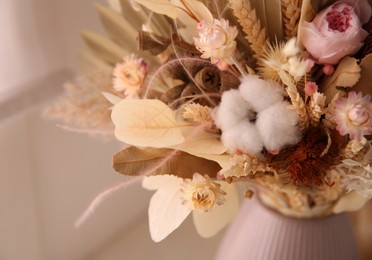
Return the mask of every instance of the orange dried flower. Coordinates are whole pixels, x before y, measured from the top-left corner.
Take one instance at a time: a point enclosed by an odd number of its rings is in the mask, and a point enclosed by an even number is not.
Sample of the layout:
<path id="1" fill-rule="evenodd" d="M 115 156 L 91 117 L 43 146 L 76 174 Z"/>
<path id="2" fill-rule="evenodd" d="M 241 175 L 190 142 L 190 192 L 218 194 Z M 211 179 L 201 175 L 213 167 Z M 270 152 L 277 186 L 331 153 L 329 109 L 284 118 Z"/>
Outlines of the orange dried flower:
<path id="1" fill-rule="evenodd" d="M 332 166 L 338 163 L 339 159 L 339 149 L 337 143 L 333 142 L 327 153 L 322 156 L 323 151 L 327 148 L 328 138 L 326 134 L 322 129 L 316 128 L 312 128 L 305 134 L 303 139 L 294 147 L 290 147 L 284 150 L 279 154 L 271 158 L 271 163 L 273 167 L 281 171 L 286 171 L 291 182 L 297 186 L 309 187 L 320 186 L 324 184 L 332 185 L 325 180 L 327 170 Z"/>

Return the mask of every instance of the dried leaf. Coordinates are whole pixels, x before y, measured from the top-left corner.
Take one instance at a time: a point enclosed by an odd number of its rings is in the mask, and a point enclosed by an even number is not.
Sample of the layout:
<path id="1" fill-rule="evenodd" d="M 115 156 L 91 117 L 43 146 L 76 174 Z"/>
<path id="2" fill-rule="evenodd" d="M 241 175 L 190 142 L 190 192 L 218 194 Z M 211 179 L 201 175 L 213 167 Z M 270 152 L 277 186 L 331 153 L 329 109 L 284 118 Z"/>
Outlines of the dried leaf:
<path id="1" fill-rule="evenodd" d="M 343 196 L 336 204 L 333 209 L 333 213 L 337 214 L 343 212 L 348 211 L 346 212 L 356 211 L 362 208 L 368 200 L 368 198 L 366 198 L 356 191 L 351 191 L 351 192 Z"/>
<path id="2" fill-rule="evenodd" d="M 163 175 L 159 176 L 155 176 L 145 177 L 142 184 L 144 188 L 152 190 L 157 190 L 151 199 L 148 211 L 149 219 L 149 225 L 151 237 L 155 242 L 159 242 L 165 238 L 178 227 L 186 218 L 190 214 L 191 210 L 182 203 L 182 195 L 180 191 L 180 185 L 183 181 L 183 180 L 172 175 Z"/>
<path id="3" fill-rule="evenodd" d="M 94 32 L 85 31 L 81 31 L 81 35 L 85 42 L 95 54 L 97 56 L 102 60 L 114 66 L 123 56 L 129 55 L 129 52 L 113 42 L 109 39 L 101 35 Z"/>
<path id="4" fill-rule="evenodd" d="M 216 205 L 212 210 L 207 212 L 203 212 L 193 211 L 192 214 L 194 222 L 196 229 L 200 236 L 207 238 L 215 235 L 235 218 L 239 208 L 239 200 L 238 196 L 237 191 L 234 184 L 229 184 L 225 182 L 217 182 L 221 184 L 222 190 L 226 192 L 226 202 L 222 205 Z"/>
<path id="5" fill-rule="evenodd" d="M 123 99 L 111 93 L 107 92 L 101 92 L 104 97 L 112 104 L 114 105 L 118 103 Z"/>
<path id="6" fill-rule="evenodd" d="M 150 148 L 142 149 L 135 147 L 129 147 L 115 154 L 113 158 L 113 168 L 118 172 L 125 175 L 133 176 L 148 173 L 150 172 L 157 175 L 162 175 L 166 174 L 173 175 L 184 178 L 192 178 L 192 175 L 196 172 L 209 175 L 210 177 L 215 178 L 217 173 L 221 168 L 216 162 L 191 155 L 187 153 L 170 149 L 158 149 Z"/>
<path id="7" fill-rule="evenodd" d="M 184 0 L 182 1 L 186 6 L 193 14 L 196 18 L 200 21 L 204 20 L 208 22 L 213 22 L 213 16 L 209 10 L 202 2 L 195 0 Z M 183 7 L 183 5 L 178 3 L 177 5 L 181 7 Z"/>
<path id="8" fill-rule="evenodd" d="M 150 10 L 156 13 L 166 15 L 173 19 L 176 19 L 178 15 L 178 10 L 176 6 L 172 4 L 169 0 L 135 0 L 135 2 L 136 2 L 143 5 Z"/>
<path id="9" fill-rule="evenodd" d="M 330 76 L 325 78 L 321 84 L 320 88 L 327 97 L 327 104 L 331 100 L 338 90 L 336 87 L 352 87 L 357 83 L 360 78 L 361 69 L 358 63 L 357 59 L 347 56 L 342 59 L 334 73 Z"/>
<path id="10" fill-rule="evenodd" d="M 297 37 L 297 43 L 298 47 L 302 48 L 303 47 L 301 38 L 302 38 L 301 32 L 303 31 L 302 28 L 304 22 L 309 22 L 313 19 L 315 15 L 317 10 L 313 8 L 312 1 L 310 0 L 303 0 L 302 3 L 300 20 L 299 21 Z"/>
<path id="11" fill-rule="evenodd" d="M 115 134 L 118 139 L 128 144 L 136 146 L 161 148 L 168 147 L 180 144 L 185 141 L 181 129 L 181 128 L 186 126 L 177 122 L 173 111 L 164 103 L 158 100 L 142 99 L 144 100 L 132 99 L 125 99 L 115 105 L 112 114 L 112 120 L 115 125 Z"/>
<path id="12" fill-rule="evenodd" d="M 123 16 L 111 9 L 99 4 L 95 4 L 96 9 L 98 12 L 103 25 L 105 27 L 106 31 L 111 39 L 116 43 L 121 46 L 125 46 L 125 48 L 131 52 L 135 52 L 137 49 L 137 44 L 136 40 L 137 34 L 137 29 L 132 26 Z"/>
<path id="13" fill-rule="evenodd" d="M 206 132 L 202 131 L 204 132 L 198 134 L 187 140 L 182 144 L 178 146 L 177 145 L 177 149 L 184 151 L 191 154 L 221 154 L 225 152 L 226 151 L 226 147 L 222 144 L 220 140 L 220 136 Z M 189 135 L 192 135 L 193 129 L 195 127 L 189 127 L 187 132 L 186 134 L 184 130 L 184 135 L 186 138 L 186 140 Z"/>
<path id="14" fill-rule="evenodd" d="M 361 70 L 361 77 L 357 84 L 353 87 L 353 91 L 359 92 L 363 92 L 364 95 L 371 94 L 372 94 L 372 83 L 371 85 L 372 79 L 372 54 L 369 54 L 363 58 L 360 64 Z"/>

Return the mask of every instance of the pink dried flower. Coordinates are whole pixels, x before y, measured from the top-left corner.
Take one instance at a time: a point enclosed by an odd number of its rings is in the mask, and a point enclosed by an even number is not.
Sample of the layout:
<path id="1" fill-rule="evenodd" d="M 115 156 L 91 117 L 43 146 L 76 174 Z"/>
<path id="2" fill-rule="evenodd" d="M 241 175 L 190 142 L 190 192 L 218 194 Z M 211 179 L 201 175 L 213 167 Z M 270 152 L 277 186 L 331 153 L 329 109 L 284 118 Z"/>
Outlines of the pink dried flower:
<path id="1" fill-rule="evenodd" d="M 216 63 L 220 60 L 222 60 L 228 64 L 232 64 L 230 57 L 233 53 L 236 47 L 236 43 L 235 39 L 239 31 L 234 27 L 229 26 L 229 21 L 224 19 L 214 19 L 212 24 L 205 21 L 201 21 L 198 25 L 197 28 L 199 32 L 199 38 L 194 38 L 194 42 L 197 49 L 203 53 L 201 56 L 203 58 L 210 58 L 212 63 Z"/>
<path id="2" fill-rule="evenodd" d="M 115 90 L 120 91 L 124 91 L 125 95 L 133 97 L 138 95 L 139 90 L 142 85 L 147 72 L 147 65 L 144 59 L 140 58 L 133 54 L 129 56 L 122 59 L 122 61 L 117 64 L 113 72 L 113 86 Z"/>
<path id="3" fill-rule="evenodd" d="M 362 29 L 362 24 L 367 22 L 371 15 L 371 8 L 367 0 L 342 0 L 344 1 L 339 1 L 318 13 L 312 22 L 305 22 L 300 32 L 303 45 L 304 45 L 309 53 L 316 59 L 318 63 L 325 64 L 337 64 L 341 58 L 347 55 L 354 54 L 362 47 L 364 39 L 368 36 L 368 32 Z"/>
<path id="4" fill-rule="evenodd" d="M 364 135 L 368 135 L 372 134 L 372 104 L 370 101 L 371 97 L 370 95 L 362 96 L 362 93 L 350 92 L 347 98 L 340 97 L 336 100 L 335 105 L 335 110 L 333 116 L 337 124 L 336 129 L 343 135 L 349 134 L 351 139 L 356 139 L 361 140 Z"/>
<path id="5" fill-rule="evenodd" d="M 310 82 L 312 81 L 308 82 L 307 82 L 305 86 L 305 92 L 308 96 L 312 96 L 318 89 L 318 85 L 314 82 Z"/>

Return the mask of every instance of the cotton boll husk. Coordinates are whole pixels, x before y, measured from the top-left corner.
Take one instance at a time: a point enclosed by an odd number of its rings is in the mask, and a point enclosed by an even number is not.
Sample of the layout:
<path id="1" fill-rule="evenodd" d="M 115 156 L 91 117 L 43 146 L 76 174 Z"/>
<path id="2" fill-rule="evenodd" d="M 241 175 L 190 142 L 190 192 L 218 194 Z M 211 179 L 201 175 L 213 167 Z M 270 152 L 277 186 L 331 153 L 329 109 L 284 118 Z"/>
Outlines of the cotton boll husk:
<path id="1" fill-rule="evenodd" d="M 260 112 L 272 105 L 283 100 L 284 93 L 284 89 L 278 84 L 273 81 L 268 81 L 261 79 L 257 76 L 252 75 L 248 75 L 243 77 L 239 89 L 240 93 L 244 100 L 252 106 L 256 112 Z"/>
<path id="2" fill-rule="evenodd" d="M 299 119 L 296 111 L 289 108 L 290 104 L 286 101 L 282 101 L 275 104 L 271 106 L 259 113 L 257 118 L 256 125 L 260 136 L 267 151 L 274 154 L 279 152 L 284 146 L 296 144 L 301 139 L 301 134 L 297 125 Z"/>
<path id="3" fill-rule="evenodd" d="M 246 102 L 244 100 L 241 96 L 238 90 L 232 89 L 234 90 L 225 91 L 222 96 L 220 105 L 216 109 L 214 114 L 214 118 L 216 126 L 220 128 L 221 130 L 225 131 L 229 129 L 239 122 L 243 120 L 249 121 L 249 119 L 254 117 L 252 107 Z"/>
<path id="4" fill-rule="evenodd" d="M 242 121 L 234 126 L 234 127 L 222 132 L 221 140 L 225 147 L 231 152 L 235 152 L 239 150 L 244 153 L 253 155 L 258 154 L 263 150 L 263 144 L 256 126 L 248 121 Z"/>

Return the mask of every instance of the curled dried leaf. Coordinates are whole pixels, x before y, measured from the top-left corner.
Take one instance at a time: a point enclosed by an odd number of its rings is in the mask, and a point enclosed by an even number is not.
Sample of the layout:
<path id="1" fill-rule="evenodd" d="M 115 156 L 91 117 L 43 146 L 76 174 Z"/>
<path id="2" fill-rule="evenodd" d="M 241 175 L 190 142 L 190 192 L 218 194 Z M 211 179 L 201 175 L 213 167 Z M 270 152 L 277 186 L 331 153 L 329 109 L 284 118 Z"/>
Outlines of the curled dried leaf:
<path id="1" fill-rule="evenodd" d="M 358 64 L 358 60 L 354 58 L 346 56 L 348 57 L 343 58 L 334 73 L 329 77 L 325 78 L 321 84 L 320 88 L 327 97 L 327 103 L 331 101 L 331 99 L 338 91 L 337 87 L 353 87 L 357 83 L 360 78 L 361 74 L 361 69 Z"/>
<path id="2" fill-rule="evenodd" d="M 129 147 L 119 152 L 113 156 L 113 168 L 119 173 L 130 176 L 143 175 L 165 175 L 163 174 L 175 175 L 182 178 L 191 178 L 196 171 L 202 174 L 206 174 L 214 179 L 221 168 L 216 162 L 191 155 L 185 152 L 168 149 L 157 149 L 151 148 L 141 149 L 137 147 Z"/>

